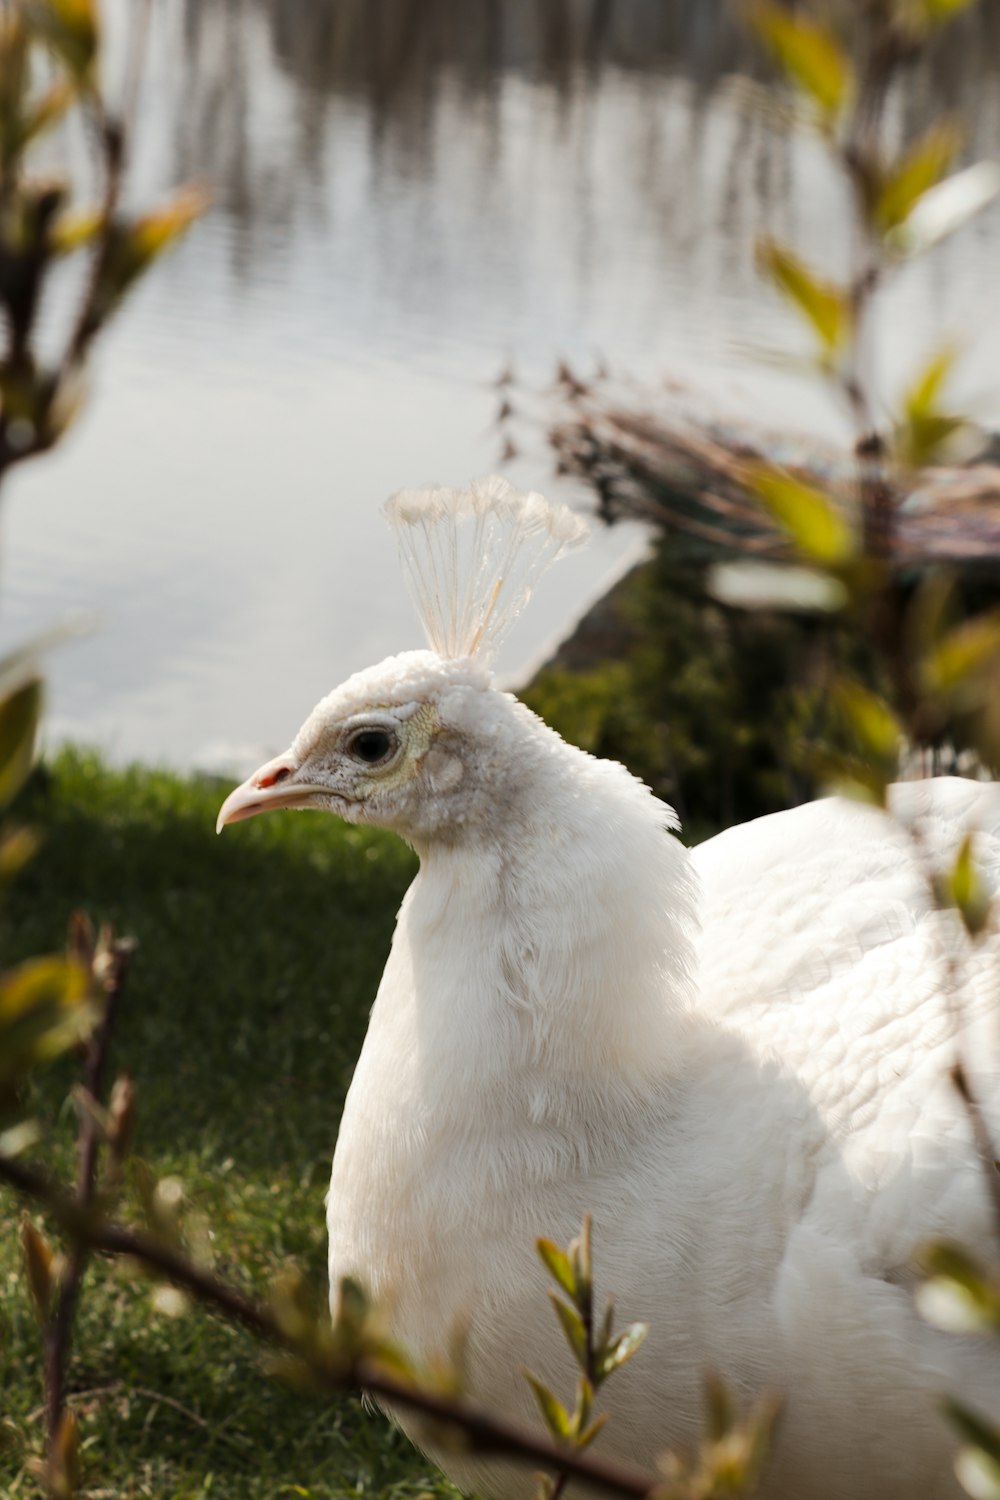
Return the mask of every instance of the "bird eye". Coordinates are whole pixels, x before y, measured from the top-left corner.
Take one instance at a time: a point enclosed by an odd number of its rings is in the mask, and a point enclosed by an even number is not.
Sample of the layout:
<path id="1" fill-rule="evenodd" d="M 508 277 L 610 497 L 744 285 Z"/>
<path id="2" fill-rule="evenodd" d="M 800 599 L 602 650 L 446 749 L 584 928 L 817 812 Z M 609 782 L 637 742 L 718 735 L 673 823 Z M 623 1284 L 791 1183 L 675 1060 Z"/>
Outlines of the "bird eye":
<path id="1" fill-rule="evenodd" d="M 396 749 L 396 738 L 389 731 L 381 729 L 362 729 L 352 735 L 348 742 L 347 748 L 349 753 L 366 764 L 374 765 L 388 758 Z"/>

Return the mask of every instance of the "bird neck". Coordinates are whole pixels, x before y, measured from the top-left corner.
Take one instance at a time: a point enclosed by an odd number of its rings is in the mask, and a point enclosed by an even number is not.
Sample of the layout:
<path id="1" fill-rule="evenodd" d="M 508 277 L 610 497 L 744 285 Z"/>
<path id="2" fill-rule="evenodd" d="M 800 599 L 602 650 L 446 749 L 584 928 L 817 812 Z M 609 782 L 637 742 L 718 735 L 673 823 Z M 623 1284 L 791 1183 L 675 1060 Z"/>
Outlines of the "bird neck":
<path id="1" fill-rule="evenodd" d="M 520 1118 L 557 1120 L 567 1125 L 596 1106 L 621 1109 L 678 1070 L 687 1036 L 695 928 L 694 881 L 687 852 L 667 830 L 675 824 L 673 813 L 623 770 L 558 742 L 561 752 L 525 769 L 527 795 L 508 804 L 497 832 L 424 850 L 421 870 L 403 906 L 380 1002 L 409 1011 L 412 1053 L 424 1098 L 449 1099 L 466 1120 L 470 1095 Z"/>

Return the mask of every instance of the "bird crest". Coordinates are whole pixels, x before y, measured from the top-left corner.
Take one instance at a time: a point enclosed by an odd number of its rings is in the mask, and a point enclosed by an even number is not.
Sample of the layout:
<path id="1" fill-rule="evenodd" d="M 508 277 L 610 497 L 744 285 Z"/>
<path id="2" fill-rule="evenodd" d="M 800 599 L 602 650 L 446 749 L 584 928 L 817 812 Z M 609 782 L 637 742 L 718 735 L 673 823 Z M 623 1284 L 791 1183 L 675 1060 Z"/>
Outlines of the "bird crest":
<path id="1" fill-rule="evenodd" d="M 472 656 L 489 661 L 510 625 L 526 605 L 539 578 L 561 556 L 584 541 L 589 532 L 585 522 L 564 505 L 550 503 L 539 493 L 518 491 L 500 476 L 492 476 L 474 481 L 468 490 L 441 488 L 399 491 L 388 500 L 384 513 L 397 534 L 402 565 L 431 648 L 444 658 Z"/>

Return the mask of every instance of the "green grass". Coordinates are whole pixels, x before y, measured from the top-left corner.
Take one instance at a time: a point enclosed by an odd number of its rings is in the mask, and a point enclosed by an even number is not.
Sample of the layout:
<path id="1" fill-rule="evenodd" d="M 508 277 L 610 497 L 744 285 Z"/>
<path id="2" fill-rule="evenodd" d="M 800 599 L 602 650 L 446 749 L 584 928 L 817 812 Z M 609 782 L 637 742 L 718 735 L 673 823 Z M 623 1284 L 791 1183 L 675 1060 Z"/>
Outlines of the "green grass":
<path id="1" fill-rule="evenodd" d="M 3 908 L 2 962 L 62 948 L 69 913 L 80 907 L 138 940 L 115 1042 L 113 1065 L 133 1074 L 140 1104 L 135 1150 L 159 1175 L 176 1174 L 212 1232 L 217 1270 L 258 1290 L 290 1260 L 320 1283 L 325 1277 L 324 1193 L 339 1116 L 390 939 L 395 910 L 413 871 L 413 859 L 397 841 L 317 816 L 272 815 L 214 836 L 214 816 L 225 787 L 137 769 L 113 773 L 85 754 L 65 752 L 37 776 L 17 811 L 45 835 L 42 850 L 12 888 Z M 401 1436 L 353 1400 L 326 1401 L 293 1393 L 261 1371 L 261 1352 L 248 1337 L 197 1309 L 170 1319 L 153 1310 L 148 1283 L 102 1262 L 88 1271 L 74 1345 L 70 1385 L 83 1441 L 83 1494 L 95 1499 L 310 1496 L 454 1494 Z M 26 1463 L 43 1445 L 41 1351 L 18 1248 L 19 1204 L 0 1189 L 0 1495 L 12 1498 L 36 1493 Z M 33 1083 L 28 1107 L 48 1128 L 42 1157 L 71 1167 L 73 1067 L 63 1063 Z"/>

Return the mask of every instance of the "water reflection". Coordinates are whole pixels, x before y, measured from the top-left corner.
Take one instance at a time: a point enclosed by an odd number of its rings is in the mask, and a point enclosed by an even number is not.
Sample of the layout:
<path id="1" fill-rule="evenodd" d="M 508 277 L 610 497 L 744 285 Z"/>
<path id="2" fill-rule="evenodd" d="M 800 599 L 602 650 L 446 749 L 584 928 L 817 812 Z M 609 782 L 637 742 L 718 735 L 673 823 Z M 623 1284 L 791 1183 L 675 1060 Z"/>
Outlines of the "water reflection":
<path id="1" fill-rule="evenodd" d="M 416 638 L 376 504 L 402 483 L 461 480 L 496 463 L 494 373 L 510 358 L 529 380 L 542 380 L 558 354 L 584 360 L 597 351 L 640 375 L 668 371 L 706 390 L 724 407 L 835 432 L 838 420 L 822 400 L 746 360 L 745 347 L 796 338 L 753 270 L 753 238 L 766 225 L 835 272 L 846 253 L 846 210 L 815 141 L 778 134 L 741 106 L 730 80 L 759 68 L 728 3 L 706 0 L 249 0 L 156 0 L 141 107 L 132 196 L 143 200 L 193 174 L 213 181 L 214 211 L 137 298 L 104 354 L 91 411 L 71 445 L 20 479 L 5 519 L 3 625 L 8 636 L 75 604 L 102 609 L 103 630 L 52 664 L 57 728 L 98 741 L 112 752 L 189 764 L 245 747 L 248 759 L 282 747 L 314 699 L 348 671 Z M 938 328 L 975 333 L 964 376 L 984 415 L 1000 415 L 992 353 L 1000 327 L 1000 285 L 995 275 L 999 212 L 904 276 L 886 309 L 885 386 Z M 990 0 L 966 14 L 892 106 L 897 129 L 909 131 L 947 103 L 969 118 L 973 154 L 995 153 L 1000 137 L 1000 5 Z M 561 567 L 510 644 L 507 666 L 521 662 L 593 592 L 630 543 L 613 537 Z M 544 483 L 549 459 L 525 420 L 530 449 L 512 477 Z M 111 18 L 124 22 L 130 0 L 116 0 Z"/>

